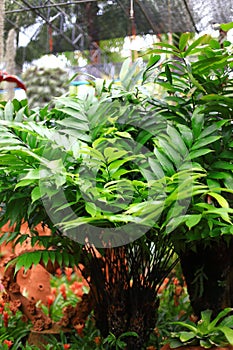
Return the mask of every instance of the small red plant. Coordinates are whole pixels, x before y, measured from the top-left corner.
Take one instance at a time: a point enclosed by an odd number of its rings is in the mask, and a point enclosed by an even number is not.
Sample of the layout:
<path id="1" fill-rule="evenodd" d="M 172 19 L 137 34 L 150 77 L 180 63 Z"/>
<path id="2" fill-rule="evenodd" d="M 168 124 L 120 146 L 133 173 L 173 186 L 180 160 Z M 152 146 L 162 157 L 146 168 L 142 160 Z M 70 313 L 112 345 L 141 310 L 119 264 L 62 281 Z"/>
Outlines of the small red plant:
<path id="1" fill-rule="evenodd" d="M 4 308 L 4 304 L 2 301 L 0 304 L 0 314 L 3 314 Z"/>
<path id="2" fill-rule="evenodd" d="M 54 303 L 55 297 L 54 299 L 54 295 L 48 295 L 47 298 L 47 303 L 48 307 L 52 307 L 50 306 Z"/>
<path id="3" fill-rule="evenodd" d="M 64 300 L 68 300 L 67 299 L 66 287 L 65 284 L 62 284 L 59 289 L 60 289 L 60 291 Z"/>
<path id="4" fill-rule="evenodd" d="M 83 282 L 81 282 L 75 281 L 70 287 L 70 288 L 77 297 L 81 298 L 83 295 Z"/>
<path id="5" fill-rule="evenodd" d="M 58 268 L 56 271 L 56 275 L 59 279 L 62 275 L 62 271 L 61 268 Z"/>
<path id="6" fill-rule="evenodd" d="M 5 340 L 4 339 L 3 344 L 6 344 L 8 347 L 9 350 L 13 344 L 14 343 L 10 340 Z"/>
<path id="7" fill-rule="evenodd" d="M 158 294 L 161 294 L 166 287 L 169 282 L 169 278 L 165 278 L 161 286 L 160 286 L 158 290 Z"/>
<path id="8" fill-rule="evenodd" d="M 50 294 L 50 295 L 47 296 L 47 304 L 50 317 L 51 315 L 51 306 L 53 305 L 55 298 L 55 296 Z"/>
<path id="9" fill-rule="evenodd" d="M 100 336 L 96 336 L 94 339 L 94 343 L 98 345 L 102 344 L 101 343 L 101 337 Z"/>
<path id="10" fill-rule="evenodd" d="M 9 315 L 7 311 L 3 311 L 3 317 L 4 327 L 6 327 L 7 329 L 8 325 Z"/>
<path id="11" fill-rule="evenodd" d="M 74 327 L 79 336 L 81 336 L 82 338 L 83 334 L 83 330 L 85 326 L 85 324 L 81 323 L 78 324 L 74 326 Z"/>
<path id="12" fill-rule="evenodd" d="M 67 281 L 71 281 L 71 276 L 73 272 L 73 268 L 65 267 L 65 272 L 67 279 Z"/>

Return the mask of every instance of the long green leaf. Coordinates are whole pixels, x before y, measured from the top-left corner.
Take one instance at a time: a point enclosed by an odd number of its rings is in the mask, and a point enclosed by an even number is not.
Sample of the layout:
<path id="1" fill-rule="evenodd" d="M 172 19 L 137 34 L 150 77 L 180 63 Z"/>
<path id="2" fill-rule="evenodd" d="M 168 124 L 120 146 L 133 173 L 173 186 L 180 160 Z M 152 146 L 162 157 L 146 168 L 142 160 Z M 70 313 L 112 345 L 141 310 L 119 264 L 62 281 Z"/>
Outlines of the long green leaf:
<path id="1" fill-rule="evenodd" d="M 221 138 L 221 136 L 208 136 L 208 137 L 201 139 L 197 140 L 193 145 L 191 148 L 192 151 L 195 150 L 199 149 L 204 146 L 211 144 L 214 142 L 215 142 Z"/>
<path id="2" fill-rule="evenodd" d="M 221 326 L 223 327 L 218 327 L 219 330 L 222 331 L 222 332 L 225 336 L 230 345 L 233 345 L 233 330 L 226 326 Z"/>
<path id="3" fill-rule="evenodd" d="M 188 57 L 186 56 L 193 54 L 194 49 L 198 47 L 198 46 L 202 44 L 202 45 L 205 44 L 208 39 L 210 39 L 210 36 L 206 34 L 202 36 L 195 40 L 187 49 L 184 54 L 184 57 Z M 200 50 L 201 52 L 201 47 Z M 196 54 L 196 51 L 195 52 Z"/>
<path id="4" fill-rule="evenodd" d="M 210 324 L 210 329 L 216 326 L 219 321 L 231 312 L 233 311 L 233 308 L 225 308 L 225 309 L 218 313 L 218 314 Z"/>
<path id="5" fill-rule="evenodd" d="M 178 325 L 182 327 L 186 328 L 195 333 L 197 332 L 197 328 L 195 324 L 193 323 L 187 323 L 179 321 L 174 321 L 176 322 L 171 322 L 171 324 Z"/>
<path id="6" fill-rule="evenodd" d="M 221 195 L 219 193 L 211 192 L 213 191 L 209 192 L 208 191 L 208 195 L 214 198 L 215 198 L 219 205 L 223 208 L 229 208 L 229 204 L 227 200 Z"/>
<path id="7" fill-rule="evenodd" d="M 203 107 L 201 106 L 202 107 L 197 107 L 194 111 L 191 119 L 192 125 L 192 129 L 195 139 L 197 139 L 199 137 L 203 127 L 204 123 L 204 118 Z"/>
<path id="8" fill-rule="evenodd" d="M 189 39 L 190 39 L 190 33 L 182 33 L 181 37 L 180 35 L 179 43 L 179 47 L 180 51 L 184 51 L 185 48 L 187 44 Z"/>
<path id="9" fill-rule="evenodd" d="M 190 158 L 192 160 L 196 158 L 198 158 L 204 155 L 208 154 L 215 151 L 213 151 L 213 150 L 205 148 L 203 148 L 199 150 L 198 149 L 190 152 L 188 156 L 188 158 Z"/>

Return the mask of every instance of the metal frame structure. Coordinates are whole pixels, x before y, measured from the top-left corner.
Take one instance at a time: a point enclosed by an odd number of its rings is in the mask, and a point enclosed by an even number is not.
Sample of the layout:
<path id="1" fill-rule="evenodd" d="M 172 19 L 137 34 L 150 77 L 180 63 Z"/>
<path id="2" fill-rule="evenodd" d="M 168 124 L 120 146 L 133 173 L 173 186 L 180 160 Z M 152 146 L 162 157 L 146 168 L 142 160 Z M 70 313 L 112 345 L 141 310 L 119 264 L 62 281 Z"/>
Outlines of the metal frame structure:
<path id="1" fill-rule="evenodd" d="M 13 9 L 6 8 L 5 15 L 5 19 L 11 26 L 16 28 L 18 32 L 24 30 L 16 21 L 12 21 L 12 16 L 17 17 L 28 13 L 33 19 L 40 18 L 42 25 L 47 25 L 49 42 L 46 47 L 38 47 L 41 53 L 55 52 L 52 38 L 59 37 L 62 42 L 67 44 L 71 51 L 79 50 L 80 51 L 89 50 L 89 57 L 93 63 L 98 63 L 99 52 L 99 48 L 98 44 L 99 40 L 121 37 L 138 34 L 158 34 L 190 31 L 199 33 L 204 30 L 213 23 L 224 23 L 233 21 L 233 5 L 232 0 L 189 0 L 66 0 L 34 0 L 33 2 L 28 0 L 13 0 L 14 5 Z M 102 13 L 89 13 L 86 9 L 86 17 L 75 19 L 75 13 L 73 9 L 80 8 L 89 9 L 97 6 L 103 9 Z M 112 15 L 111 11 L 115 11 L 111 21 L 104 20 Z M 30 39 L 35 40 L 35 36 Z"/>
<path id="2" fill-rule="evenodd" d="M 46 24 L 51 28 L 57 32 L 62 37 L 72 46 L 74 50 L 78 50 L 83 49 L 83 40 L 85 33 L 80 26 L 76 23 L 72 23 L 72 19 L 70 17 L 69 13 L 65 12 L 65 7 L 77 4 L 81 4 L 89 2 L 95 2 L 98 0 L 82 0 L 76 1 L 58 2 L 58 3 L 52 0 L 42 2 L 40 0 L 41 6 L 36 6 L 32 5 L 29 1 L 25 0 L 14 1 L 19 7 L 18 9 L 5 12 L 6 16 L 6 20 L 8 20 L 8 16 L 14 13 L 22 13 L 30 11 L 33 12 L 37 16 L 41 18 L 44 22 Z M 60 28 L 53 24 L 53 19 L 49 18 L 49 10 L 52 8 L 57 10 L 57 15 L 53 18 L 60 16 L 66 17 L 72 26 L 72 37 L 67 36 L 64 31 Z M 48 8 L 48 14 L 46 17 L 43 11 L 41 11 Z"/>
<path id="3" fill-rule="evenodd" d="M 70 11 L 66 10 L 72 6 L 83 5 L 94 3 L 99 6 L 112 4 L 113 12 L 117 7 L 121 10 L 121 14 L 130 25 L 131 21 L 130 8 L 132 1 L 134 2 L 134 17 L 138 34 L 144 33 L 159 34 L 169 32 L 193 31 L 198 32 L 204 30 L 211 22 L 220 23 L 233 21 L 233 9 L 232 0 L 205 0 L 205 3 L 201 0 L 101 0 L 70 0 L 66 1 L 58 0 L 37 0 L 33 2 L 26 0 L 15 0 L 13 5 L 19 7 L 12 10 L 6 10 L 6 20 L 10 22 L 12 14 L 18 14 L 19 16 L 25 13 L 30 12 L 39 17 L 68 43 L 69 43 L 74 50 L 82 50 L 84 47 L 84 42 L 87 38 L 87 32 L 83 27 L 82 23 L 78 24 L 70 15 Z M 59 26 L 53 23 L 56 17 L 60 17 L 61 22 L 65 19 L 68 26 L 72 27 L 72 33 L 68 35 L 62 28 L 62 25 Z M 114 37 L 114 28 L 108 28 L 105 34 L 106 39 L 110 33 L 110 37 Z M 52 18 L 49 16 L 50 10 L 54 10 L 58 13 Z M 145 28 L 140 28 L 140 20 L 144 19 Z M 126 30 L 122 30 L 122 36 L 129 34 Z"/>

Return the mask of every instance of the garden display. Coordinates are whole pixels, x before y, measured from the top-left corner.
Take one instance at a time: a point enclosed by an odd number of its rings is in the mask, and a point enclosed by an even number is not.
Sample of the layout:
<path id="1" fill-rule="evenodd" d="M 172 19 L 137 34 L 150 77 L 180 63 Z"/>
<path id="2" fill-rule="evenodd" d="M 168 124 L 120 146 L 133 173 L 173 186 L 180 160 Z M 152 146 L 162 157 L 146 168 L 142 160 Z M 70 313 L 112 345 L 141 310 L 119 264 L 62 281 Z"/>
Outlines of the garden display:
<path id="1" fill-rule="evenodd" d="M 129 350 L 158 349 L 171 340 L 171 333 L 175 333 L 178 346 L 191 342 L 201 332 L 200 346 L 207 347 L 232 344 L 232 267 L 232 203 L 233 199 L 232 128 L 232 44 L 226 41 L 224 46 L 207 34 L 194 40 L 189 32 L 179 36 L 178 45 L 161 42 L 144 55 L 149 59 L 145 65 L 127 60 L 123 63 L 120 75 L 120 84 L 109 83 L 101 79 L 91 82 L 94 88 L 81 97 L 64 95 L 51 101 L 52 105 L 37 109 L 30 109 L 25 101 L 2 102 L 0 106 L 0 180 L 1 226 L 8 225 L 15 228 L 2 234 L 0 243 L 10 242 L 17 246 L 29 241 L 31 249 L 13 256 L 6 262 L 3 283 L 5 291 L 3 299 L 1 340 L 3 349 L 37 349 L 37 345 L 45 349 L 125 349 Z M 16 277 L 23 267 L 25 273 L 39 265 L 56 277 L 50 277 L 56 288 L 56 297 L 50 296 L 46 303 L 37 303 L 21 293 Z M 53 335 L 43 344 L 29 344 L 28 333 L 51 331 L 56 324 L 60 326 L 59 335 Z M 9 312 L 14 313 L 14 331 L 9 328 Z M 28 224 L 29 231 L 22 233 L 21 224 Z M 45 231 L 38 233 L 36 226 L 41 224 Z M 75 284 L 81 293 L 71 293 Z M 69 279 L 63 284 L 58 286 L 60 280 Z M 17 308 L 12 310 L 12 302 Z"/>

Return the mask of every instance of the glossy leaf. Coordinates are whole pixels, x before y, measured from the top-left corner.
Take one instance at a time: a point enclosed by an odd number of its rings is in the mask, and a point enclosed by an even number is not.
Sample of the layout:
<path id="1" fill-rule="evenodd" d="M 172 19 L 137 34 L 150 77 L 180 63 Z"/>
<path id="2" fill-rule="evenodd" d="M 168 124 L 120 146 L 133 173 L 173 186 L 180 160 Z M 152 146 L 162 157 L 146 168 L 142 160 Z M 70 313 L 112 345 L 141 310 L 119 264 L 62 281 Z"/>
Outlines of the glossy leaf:
<path id="1" fill-rule="evenodd" d="M 202 36 L 197 39 L 190 45 L 189 46 L 186 51 L 185 50 L 184 57 L 185 57 L 194 53 L 194 49 L 201 45 L 205 44 L 206 42 L 206 41 L 211 37 L 206 34 Z M 199 53 L 201 49 L 199 49 L 198 51 Z M 197 52 L 196 50 L 195 53 Z"/>
<path id="2" fill-rule="evenodd" d="M 199 151 L 199 149 L 192 151 L 189 153 L 188 157 L 192 160 L 196 158 L 198 158 L 212 152 L 215 152 L 212 150 L 207 148 L 203 148 L 201 149 Z"/>
<path id="3" fill-rule="evenodd" d="M 162 169 L 170 175 L 172 175 L 175 171 L 172 162 L 168 159 L 166 155 L 162 154 L 159 150 L 155 148 L 154 150 L 155 156 L 156 156 L 158 160 L 161 165 Z"/>
<path id="4" fill-rule="evenodd" d="M 224 326 L 222 326 L 218 328 L 224 333 L 224 334 L 226 338 L 229 343 L 229 344 L 233 345 L 233 329 L 229 329 L 231 328 Z"/>
<path id="5" fill-rule="evenodd" d="M 88 213 L 93 217 L 96 215 L 97 209 L 95 203 L 87 202 L 85 204 L 85 208 Z"/>
<path id="6" fill-rule="evenodd" d="M 194 110 L 191 121 L 192 121 L 192 130 L 195 138 L 198 138 L 200 136 L 204 123 L 204 118 L 203 107 L 199 107 Z"/>
<path id="7" fill-rule="evenodd" d="M 231 311 L 232 313 L 233 309 L 229 307 L 227 308 L 223 309 L 225 310 L 220 311 L 218 315 L 214 318 L 210 324 L 210 328 L 211 328 L 217 325 L 220 320 L 224 318 L 224 320 L 226 320 L 225 316 L 227 316 Z"/>
<path id="8" fill-rule="evenodd" d="M 219 205 L 223 208 L 229 208 L 229 204 L 225 198 L 221 195 L 217 193 L 213 192 L 208 192 L 208 195 L 214 198 L 215 198 Z"/>
<path id="9" fill-rule="evenodd" d="M 207 137 L 196 141 L 191 148 L 192 151 L 213 143 L 214 142 L 215 142 L 221 138 L 221 136 L 209 136 Z"/>
<path id="10" fill-rule="evenodd" d="M 182 33 L 181 37 L 180 35 L 179 43 L 179 47 L 180 51 L 184 51 L 185 48 L 187 44 L 189 39 L 190 39 L 190 33 Z"/>
<path id="11" fill-rule="evenodd" d="M 34 202 L 42 197 L 40 189 L 37 185 L 32 191 L 31 193 L 32 203 L 34 203 Z"/>
<path id="12" fill-rule="evenodd" d="M 189 230 L 193 227 L 197 225 L 200 221 L 202 217 L 202 215 L 200 214 L 194 214 L 192 215 L 188 215 L 186 221 L 185 219 L 185 223 L 189 229 Z"/>

